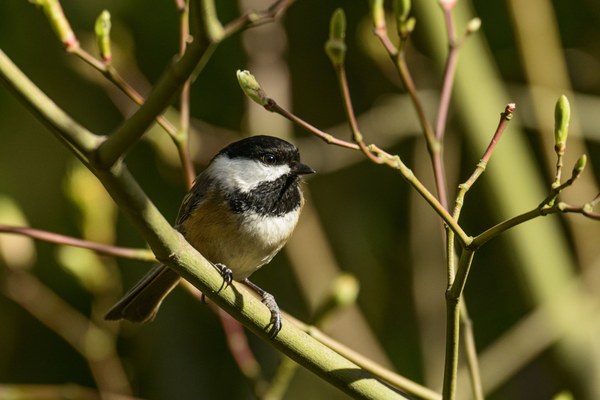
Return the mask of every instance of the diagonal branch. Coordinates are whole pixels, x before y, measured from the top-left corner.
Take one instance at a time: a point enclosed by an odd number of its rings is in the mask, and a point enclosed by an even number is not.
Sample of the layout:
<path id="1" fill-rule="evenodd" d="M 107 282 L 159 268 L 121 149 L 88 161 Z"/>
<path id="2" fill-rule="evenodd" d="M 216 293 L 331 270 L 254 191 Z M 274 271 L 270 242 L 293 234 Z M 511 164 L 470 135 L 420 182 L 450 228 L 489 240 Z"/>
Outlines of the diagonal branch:
<path id="1" fill-rule="evenodd" d="M 270 7 L 263 11 L 254 13 L 247 13 L 223 28 L 218 20 L 212 0 L 191 0 L 189 6 L 191 36 L 193 40 L 186 48 L 182 56 L 165 70 L 141 107 L 112 134 L 99 148 L 95 160 L 101 167 L 109 167 L 115 164 L 126 152 L 132 148 L 171 102 L 184 85 L 197 74 L 199 69 L 205 65 L 207 57 L 211 56 L 216 45 L 225 38 L 234 34 L 244 28 L 253 26 L 268 22 L 292 4 L 294 0 L 280 0 L 273 3 Z"/>
<path id="2" fill-rule="evenodd" d="M 101 164 L 88 164 L 88 168 L 97 176 L 111 196 L 149 244 L 157 259 L 169 266 L 205 294 L 218 305 L 241 322 L 256 334 L 267 340 L 267 333 L 264 329 L 270 319 L 270 314 L 259 300 L 248 293 L 244 286 L 235 284 L 222 291 L 222 277 L 210 263 L 192 247 L 185 240 L 167 221 L 150 200 L 121 161 L 107 168 L 103 168 Z M 308 335 L 286 319 L 282 329 L 272 343 L 276 348 L 308 369 L 352 397 L 359 399 L 377 398 L 394 399 L 405 399 L 403 395 L 382 382 L 375 376 Z M 85 150 L 86 139 L 96 141 L 97 136 L 82 128 L 64 112 L 56 113 L 48 113 L 43 109 L 46 104 L 53 104 L 41 90 L 35 89 L 41 98 L 36 101 L 25 101 L 26 106 L 41 120 L 51 128 L 56 136 L 65 143 L 73 143 Z M 0 60 L 0 81 L 7 83 L 9 87 L 18 87 L 14 74 L 6 73 L 12 63 L 4 55 Z M 19 77 L 26 81 L 26 87 L 36 87 L 24 74 L 20 73 Z M 16 89 L 20 98 L 26 97 Z M 69 147 L 76 152 L 79 148 Z"/>
<path id="3" fill-rule="evenodd" d="M 197 66 L 205 55 L 210 53 L 211 43 L 207 35 L 202 30 L 203 25 L 199 9 L 198 0 L 190 1 L 190 15 L 196 20 L 194 25 L 198 31 L 194 32 L 194 40 L 187 47 L 184 54 L 175 62 L 167 68 L 151 91 L 143 105 L 110 136 L 98 149 L 95 162 L 100 166 L 105 168 L 113 165 L 141 138 L 154 121 L 165 109 L 171 102 L 177 93 L 194 72 Z"/>
<path id="4" fill-rule="evenodd" d="M 102 136 L 97 136 L 78 123 L 74 121 L 60 108 L 51 100 L 34 84 L 28 78 L 9 58 L 1 49 L 0 51 L 0 82 L 9 90 L 21 101 L 29 107 L 39 120 L 48 126 L 52 132 L 62 132 L 55 136 L 68 147 L 74 151 L 80 158 L 87 160 L 89 155 L 103 140 Z"/>

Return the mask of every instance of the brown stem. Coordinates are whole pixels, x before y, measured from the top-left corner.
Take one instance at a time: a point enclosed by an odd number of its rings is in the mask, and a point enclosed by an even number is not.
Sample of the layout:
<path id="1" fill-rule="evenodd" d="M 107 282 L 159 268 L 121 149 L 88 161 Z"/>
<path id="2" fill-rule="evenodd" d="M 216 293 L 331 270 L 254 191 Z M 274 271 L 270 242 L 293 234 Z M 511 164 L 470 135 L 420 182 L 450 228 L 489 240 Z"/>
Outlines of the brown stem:
<path id="1" fill-rule="evenodd" d="M 57 244 L 83 248 L 91 250 L 101 254 L 112 256 L 147 262 L 155 262 L 156 260 L 152 252 L 144 249 L 128 248 L 98 243 L 67 236 L 55 233 L 27 227 L 10 226 L 6 225 L 0 225 L 0 232 L 23 235 L 35 239 Z"/>

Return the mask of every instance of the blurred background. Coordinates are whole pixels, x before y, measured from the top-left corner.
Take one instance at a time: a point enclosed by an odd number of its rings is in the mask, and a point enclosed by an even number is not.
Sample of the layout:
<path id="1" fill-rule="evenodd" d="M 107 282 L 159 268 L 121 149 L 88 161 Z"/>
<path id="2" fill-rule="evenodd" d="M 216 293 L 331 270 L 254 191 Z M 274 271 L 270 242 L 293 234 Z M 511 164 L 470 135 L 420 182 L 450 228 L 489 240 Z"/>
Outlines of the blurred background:
<path id="1" fill-rule="evenodd" d="M 304 161 L 318 171 L 306 183 L 307 203 L 300 225 L 286 250 L 253 277 L 255 282 L 276 296 L 282 309 L 307 322 L 340 272 L 353 274 L 361 288 L 355 304 L 331 315 L 322 328 L 334 338 L 402 375 L 440 391 L 443 373 L 446 275 L 441 224 L 430 209 L 395 171 L 368 163 L 360 155 L 326 144 L 245 99 L 234 76 L 237 69 L 250 69 L 271 97 L 310 123 L 344 139 L 350 139 L 335 76 L 323 49 L 333 11 L 342 6 L 347 16 L 347 69 L 351 93 L 365 139 L 398 155 L 433 192 L 430 164 L 413 108 L 390 61 L 373 34 L 367 2 L 299 0 L 274 22 L 236 35 L 220 44 L 192 87 L 190 149 L 198 172 L 226 144 L 248 133 L 287 137 L 299 146 Z M 147 325 L 104 323 L 102 316 L 116 298 L 149 268 L 152 263 L 104 257 L 85 251 L 0 233 L 0 383 L 29 390 L 23 398 L 93 397 L 84 387 L 149 399 L 252 398 L 254 390 L 234 361 L 216 313 L 183 290 L 176 290 L 164 304 L 154 323 Z M 482 19 L 482 29 L 463 43 L 447 131 L 445 152 L 449 194 L 470 175 L 490 140 L 506 103 L 516 102 L 517 110 L 485 173 L 467 196 L 460 223 L 473 235 L 505 219 L 536 207 L 545 198 L 554 175 L 553 128 L 554 103 L 560 94 L 567 94 L 573 110 L 564 174 L 567 178 L 575 160 L 584 152 L 590 161 L 584 175 L 562 198 L 576 206 L 590 201 L 598 192 L 600 149 L 600 3 L 594 0 L 460 1 L 454 13 L 459 36 L 473 16 Z M 599 288 L 600 284 L 600 225 L 578 215 L 550 216 L 530 221 L 497 238 L 477 252 L 465 293 L 479 354 L 484 389 L 489 399 L 600 398 Z M 141 248 L 146 244 L 88 171 L 4 88 L 0 92 L 0 225 L 25 226 L 119 246 Z M 80 123 L 97 134 L 109 134 L 137 107 L 97 72 L 63 49 L 41 11 L 25 0 L 10 0 L 0 3 L 0 48 L 55 102 Z M 104 8 L 111 12 L 114 66 L 131 85 L 145 95 L 178 51 L 179 17 L 175 1 L 61 0 L 61 4 L 83 48 L 97 56 L 93 33 L 94 21 Z M 173 221 L 186 188 L 176 150 L 165 132 L 155 126 L 126 158 L 129 168 L 164 215 Z M 436 0 L 415 3 L 416 28 L 407 50 L 408 63 L 431 121 L 435 120 L 447 44 L 444 22 Z M 285 395 L 286 399 L 342 399 L 347 397 L 305 370 L 298 369 Z M 249 333 L 248 342 L 267 380 L 275 374 L 281 358 L 278 352 Z M 269 0 L 217 1 L 220 20 L 227 23 L 247 10 L 268 8 Z M 467 376 L 461 369 L 459 399 L 471 397 Z M 178 102 L 165 115 L 177 126 Z"/>

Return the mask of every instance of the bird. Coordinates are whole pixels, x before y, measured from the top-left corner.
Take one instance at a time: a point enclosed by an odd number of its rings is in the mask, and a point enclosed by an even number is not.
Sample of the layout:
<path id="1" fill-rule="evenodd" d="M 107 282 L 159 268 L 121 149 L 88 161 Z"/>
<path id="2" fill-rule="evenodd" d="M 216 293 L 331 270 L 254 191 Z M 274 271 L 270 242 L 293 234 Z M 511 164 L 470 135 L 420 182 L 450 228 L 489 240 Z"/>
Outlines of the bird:
<path id="1" fill-rule="evenodd" d="M 225 286 L 229 286 L 233 280 L 242 282 L 257 293 L 272 315 L 266 329 L 273 339 L 282 327 L 281 313 L 274 297 L 248 279 L 251 274 L 270 261 L 282 248 L 293 233 L 304 204 L 304 198 L 301 187 L 302 176 L 314 173 L 313 169 L 300 161 L 300 154 L 296 146 L 282 139 L 271 136 L 259 135 L 245 138 L 229 144 L 216 154 L 205 169 L 196 178 L 192 187 L 182 201 L 175 226 L 188 242 L 213 264 L 223 277 Z M 152 321 L 165 297 L 176 287 L 181 277 L 173 270 L 162 263 L 154 267 L 117 302 L 105 315 L 106 320 L 126 320 L 143 323 Z"/>

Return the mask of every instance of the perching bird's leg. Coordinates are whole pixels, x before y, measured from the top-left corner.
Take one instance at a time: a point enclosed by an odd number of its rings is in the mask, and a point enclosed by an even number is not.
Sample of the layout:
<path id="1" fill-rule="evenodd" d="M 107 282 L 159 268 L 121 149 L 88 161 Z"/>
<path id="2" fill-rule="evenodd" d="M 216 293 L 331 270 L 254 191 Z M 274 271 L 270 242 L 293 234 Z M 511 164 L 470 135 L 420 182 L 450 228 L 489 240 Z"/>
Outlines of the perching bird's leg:
<path id="1" fill-rule="evenodd" d="M 271 314 L 270 322 L 267 326 L 268 330 L 271 339 L 275 338 L 281 329 L 282 325 L 282 320 L 280 310 L 275 300 L 274 296 L 264 290 L 250 281 L 247 277 L 243 282 L 261 296 L 261 300 L 263 304 L 267 307 Z"/>
<path id="2" fill-rule="evenodd" d="M 223 278 L 223 283 L 221 287 L 219 288 L 219 292 L 224 289 L 225 289 L 230 286 L 233 280 L 233 274 L 232 270 L 225 265 L 220 263 L 215 263 L 217 264 L 213 264 L 214 266 L 221 275 Z"/>

